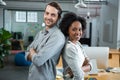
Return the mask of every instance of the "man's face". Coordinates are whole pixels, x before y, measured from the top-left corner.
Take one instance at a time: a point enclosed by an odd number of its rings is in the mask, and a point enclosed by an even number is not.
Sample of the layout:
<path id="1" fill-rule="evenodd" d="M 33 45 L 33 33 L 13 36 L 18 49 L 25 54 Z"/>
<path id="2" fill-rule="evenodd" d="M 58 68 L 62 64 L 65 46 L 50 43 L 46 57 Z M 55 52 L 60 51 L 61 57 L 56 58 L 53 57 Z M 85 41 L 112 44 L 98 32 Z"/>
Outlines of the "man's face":
<path id="1" fill-rule="evenodd" d="M 53 27 L 54 23 L 55 25 L 58 20 L 58 10 L 55 8 L 49 5 L 47 5 L 44 15 L 44 20 L 46 27 L 50 28 Z"/>

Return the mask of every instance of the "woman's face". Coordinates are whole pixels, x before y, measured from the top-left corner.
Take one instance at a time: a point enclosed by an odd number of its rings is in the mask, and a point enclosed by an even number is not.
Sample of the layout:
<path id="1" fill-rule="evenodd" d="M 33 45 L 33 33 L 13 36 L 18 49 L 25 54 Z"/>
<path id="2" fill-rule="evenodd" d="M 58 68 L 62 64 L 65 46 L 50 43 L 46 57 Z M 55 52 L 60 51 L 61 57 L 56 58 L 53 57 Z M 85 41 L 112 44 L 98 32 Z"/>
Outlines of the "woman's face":
<path id="1" fill-rule="evenodd" d="M 82 26 L 80 22 L 78 21 L 74 21 L 69 28 L 68 31 L 70 42 L 71 40 L 74 44 L 76 41 L 79 41 L 82 35 Z"/>

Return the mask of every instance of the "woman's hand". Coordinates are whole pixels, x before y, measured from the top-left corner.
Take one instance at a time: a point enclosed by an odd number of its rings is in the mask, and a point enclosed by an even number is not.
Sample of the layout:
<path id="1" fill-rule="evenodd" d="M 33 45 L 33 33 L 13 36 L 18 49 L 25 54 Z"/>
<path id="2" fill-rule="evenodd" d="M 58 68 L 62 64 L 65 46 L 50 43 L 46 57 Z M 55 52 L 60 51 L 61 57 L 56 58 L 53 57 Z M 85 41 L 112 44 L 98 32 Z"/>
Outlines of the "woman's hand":
<path id="1" fill-rule="evenodd" d="M 91 69 L 90 61 L 89 58 L 86 57 L 84 62 L 82 66 L 82 70 L 85 72 L 89 72 Z"/>
<path id="2" fill-rule="evenodd" d="M 86 57 L 84 61 L 83 66 L 90 64 L 89 63 L 89 58 Z"/>
<path id="3" fill-rule="evenodd" d="M 72 71 L 70 67 L 68 67 L 66 71 L 67 73 L 68 75 L 69 73 L 69 77 L 72 78 L 74 77 L 72 76 L 74 76 Z"/>

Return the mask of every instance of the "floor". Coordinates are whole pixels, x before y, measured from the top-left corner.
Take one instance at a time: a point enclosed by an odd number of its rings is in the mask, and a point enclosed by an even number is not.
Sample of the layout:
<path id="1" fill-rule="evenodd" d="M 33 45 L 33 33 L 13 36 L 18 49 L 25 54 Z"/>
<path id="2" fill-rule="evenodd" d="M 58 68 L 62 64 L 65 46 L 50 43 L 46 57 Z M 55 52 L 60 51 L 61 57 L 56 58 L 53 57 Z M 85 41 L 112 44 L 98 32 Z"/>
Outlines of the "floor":
<path id="1" fill-rule="evenodd" d="M 16 66 L 14 62 L 14 56 L 16 55 L 11 55 L 9 56 L 8 56 L 5 62 L 5 64 L 4 68 L 0 69 L 0 80 L 27 80 L 28 74 L 28 72 L 29 66 L 25 67 L 27 66 Z"/>

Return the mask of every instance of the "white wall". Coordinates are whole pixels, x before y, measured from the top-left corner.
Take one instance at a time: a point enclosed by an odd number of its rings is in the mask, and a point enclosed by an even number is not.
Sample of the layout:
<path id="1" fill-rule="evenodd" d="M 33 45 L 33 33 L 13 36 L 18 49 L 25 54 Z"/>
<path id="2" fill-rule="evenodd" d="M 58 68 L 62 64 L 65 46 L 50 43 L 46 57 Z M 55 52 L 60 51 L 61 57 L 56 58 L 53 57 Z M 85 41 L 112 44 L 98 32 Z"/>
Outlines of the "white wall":
<path id="1" fill-rule="evenodd" d="M 118 24 L 117 35 L 118 33 L 117 38 L 117 48 L 120 48 L 120 0 L 119 0 L 118 5 L 119 3 L 118 12 Z"/>
<path id="2" fill-rule="evenodd" d="M 3 26 L 3 8 L 0 8 L 0 28 L 4 27 Z"/>
<path id="3" fill-rule="evenodd" d="M 91 41 L 92 39 L 91 46 L 100 46 L 98 45 L 99 41 L 99 36 L 98 38 L 99 34 L 99 26 L 97 26 L 101 23 L 99 23 L 100 21 L 99 20 L 99 16 L 98 16 L 94 18 L 93 18 L 91 22 L 92 22 L 92 36 Z"/>
<path id="4" fill-rule="evenodd" d="M 4 13 L 5 17 L 5 24 L 4 28 L 10 32 L 12 31 L 11 23 L 12 25 L 11 21 L 12 23 L 12 20 L 11 11 L 7 10 L 5 10 L 5 15 Z"/>
<path id="5" fill-rule="evenodd" d="M 100 21 L 100 26 L 99 24 L 100 29 L 99 40 L 100 38 L 99 42 L 100 40 L 99 45 L 102 46 L 109 46 L 111 48 L 117 48 L 117 36 L 118 32 L 117 34 L 118 24 L 117 26 L 118 22 L 118 1 L 120 0 L 109 0 L 108 5 L 103 5 L 101 9 L 101 11 L 100 15 L 101 13 L 100 18 L 101 18 Z M 113 21 L 113 24 L 109 23 L 113 26 L 111 27 L 109 27 L 105 28 L 105 24 L 110 22 Z M 103 35 L 108 35 L 106 37 Z M 106 34 L 108 33 L 111 33 L 109 34 L 111 35 L 107 34 L 109 35 Z M 105 30 L 106 28 L 106 32 Z M 108 29 L 109 28 L 111 29 Z"/>

